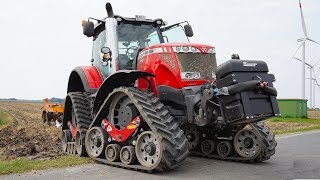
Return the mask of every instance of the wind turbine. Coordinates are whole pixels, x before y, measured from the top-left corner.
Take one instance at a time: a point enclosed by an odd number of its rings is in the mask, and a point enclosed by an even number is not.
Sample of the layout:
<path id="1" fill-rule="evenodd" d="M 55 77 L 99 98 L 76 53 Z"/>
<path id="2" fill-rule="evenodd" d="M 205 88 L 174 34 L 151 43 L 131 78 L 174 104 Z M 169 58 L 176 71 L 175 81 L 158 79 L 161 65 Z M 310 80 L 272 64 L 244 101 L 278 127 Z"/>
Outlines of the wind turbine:
<path id="1" fill-rule="evenodd" d="M 305 57 L 305 49 L 306 41 L 310 41 L 319 45 L 320 45 L 320 43 L 317 42 L 309 38 L 307 34 L 307 30 L 306 26 L 302 9 L 301 1 L 299 0 L 300 14 L 301 16 L 302 28 L 304 35 L 304 37 L 303 38 L 299 38 L 297 41 L 302 43 L 300 45 L 294 54 L 292 58 L 295 58 L 295 56 L 300 48 L 302 47 L 302 80 L 302 99 L 305 99 L 305 64 L 306 66 Z"/>
<path id="2" fill-rule="evenodd" d="M 315 66 L 320 62 L 320 60 L 318 61 L 313 65 L 309 64 L 310 63 L 305 62 L 305 64 L 310 70 L 310 77 L 308 78 L 310 81 L 310 99 L 309 104 L 311 109 L 312 108 L 315 106 L 315 86 L 314 88 L 313 85 L 314 83 L 314 87 L 317 83 L 318 85 L 317 79 L 316 79 L 319 74 L 317 73 L 318 74 L 317 76 L 314 70 Z M 302 60 L 298 58 L 294 57 L 294 59 L 295 59 L 302 62 Z M 313 76 L 314 73 L 314 78 Z M 320 71 L 320 68 L 319 69 Z"/>
<path id="3" fill-rule="evenodd" d="M 315 108 L 316 104 L 315 106 L 316 101 L 315 88 L 316 86 L 320 87 L 320 85 L 317 80 L 317 78 L 319 75 L 320 67 L 317 73 L 317 74 L 313 71 L 315 74 L 315 78 L 313 78 L 314 83 L 313 90 L 313 94 L 314 92 L 313 97 L 313 108 Z"/>

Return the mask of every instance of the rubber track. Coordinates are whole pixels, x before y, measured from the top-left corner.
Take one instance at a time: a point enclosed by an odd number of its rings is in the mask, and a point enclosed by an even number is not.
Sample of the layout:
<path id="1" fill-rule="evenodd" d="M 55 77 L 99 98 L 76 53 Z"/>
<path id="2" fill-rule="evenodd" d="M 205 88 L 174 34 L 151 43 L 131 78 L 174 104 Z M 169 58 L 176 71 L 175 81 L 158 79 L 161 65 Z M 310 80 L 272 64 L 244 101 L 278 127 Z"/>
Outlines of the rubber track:
<path id="1" fill-rule="evenodd" d="M 121 87 L 116 89 L 112 92 L 122 92 L 127 94 L 139 111 L 144 120 L 150 128 L 162 142 L 163 150 L 162 159 L 158 166 L 152 169 L 149 169 L 141 165 L 126 165 L 120 162 L 111 162 L 101 158 L 93 158 L 97 161 L 114 166 L 146 172 L 163 171 L 172 169 L 176 168 L 182 164 L 186 158 L 189 153 L 188 146 L 188 141 L 185 136 L 183 131 L 179 128 L 178 122 L 175 122 L 173 118 L 158 98 L 153 95 L 153 93 L 144 92 L 132 87 Z"/>
<path id="2" fill-rule="evenodd" d="M 201 157 L 215 159 L 230 161 L 239 162 L 261 162 L 270 159 L 271 156 L 275 154 L 275 149 L 277 145 L 277 143 L 275 140 L 275 136 L 270 130 L 267 126 L 266 127 L 262 121 L 261 122 L 251 123 L 250 126 L 254 131 L 258 132 L 261 140 L 262 140 L 263 144 L 263 148 L 258 156 L 253 159 L 240 157 L 240 156 L 229 157 L 223 158 L 218 155 L 206 155 L 200 152 L 193 151 L 192 150 L 191 155 Z"/>
<path id="3" fill-rule="evenodd" d="M 256 158 L 256 162 L 261 162 L 270 159 L 271 156 L 275 154 L 275 149 L 277 145 L 277 143 L 275 139 L 275 136 L 270 130 L 264 123 L 265 122 L 259 121 L 261 122 L 253 123 L 252 122 L 251 127 L 256 129 L 260 133 L 261 137 L 263 140 L 264 144 L 264 148 L 261 154 L 261 155 Z"/>
<path id="4" fill-rule="evenodd" d="M 83 146 L 82 150 L 82 154 L 79 156 L 86 156 L 85 144 L 85 137 L 87 130 L 89 127 L 92 121 L 91 109 L 91 104 L 89 98 L 86 93 L 78 92 L 72 92 L 67 94 L 70 97 L 72 104 L 73 109 L 76 117 L 77 123 L 79 126 L 79 128 L 82 140 Z"/>

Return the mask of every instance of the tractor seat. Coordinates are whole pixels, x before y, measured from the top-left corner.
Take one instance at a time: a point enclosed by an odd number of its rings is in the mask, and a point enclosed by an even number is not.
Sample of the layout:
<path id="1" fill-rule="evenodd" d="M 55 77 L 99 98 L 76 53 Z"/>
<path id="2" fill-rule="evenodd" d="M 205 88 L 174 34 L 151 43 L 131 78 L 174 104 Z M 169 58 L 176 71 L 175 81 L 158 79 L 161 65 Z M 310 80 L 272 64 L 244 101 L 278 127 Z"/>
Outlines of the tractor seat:
<path id="1" fill-rule="evenodd" d="M 120 69 L 124 69 L 131 70 L 132 68 L 132 60 L 125 54 L 119 54 L 119 57 Z"/>

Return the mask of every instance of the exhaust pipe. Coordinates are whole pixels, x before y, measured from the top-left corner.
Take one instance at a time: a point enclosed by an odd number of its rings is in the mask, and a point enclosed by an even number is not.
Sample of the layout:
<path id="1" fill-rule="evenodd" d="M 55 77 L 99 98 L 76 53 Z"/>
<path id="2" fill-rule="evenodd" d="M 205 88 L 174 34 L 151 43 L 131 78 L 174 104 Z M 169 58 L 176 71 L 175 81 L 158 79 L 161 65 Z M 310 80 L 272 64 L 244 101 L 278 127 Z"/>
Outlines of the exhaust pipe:
<path id="1" fill-rule="evenodd" d="M 114 15 L 111 3 L 108 2 L 108 4 L 107 2 L 105 8 L 106 6 L 107 15 L 108 13 L 108 18 L 113 18 L 114 16 Z"/>

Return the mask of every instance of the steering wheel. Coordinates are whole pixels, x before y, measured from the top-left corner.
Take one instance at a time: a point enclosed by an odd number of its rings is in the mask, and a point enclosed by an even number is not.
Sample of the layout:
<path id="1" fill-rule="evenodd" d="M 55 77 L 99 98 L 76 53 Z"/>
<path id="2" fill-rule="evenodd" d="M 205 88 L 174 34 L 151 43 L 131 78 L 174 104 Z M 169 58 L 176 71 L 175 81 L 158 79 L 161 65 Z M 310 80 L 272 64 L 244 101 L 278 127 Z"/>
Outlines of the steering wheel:
<path id="1" fill-rule="evenodd" d="M 131 59 L 134 59 L 136 56 L 136 54 L 139 49 L 139 47 L 135 46 L 131 46 L 129 47 L 128 47 L 126 51 L 126 55 Z"/>

